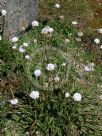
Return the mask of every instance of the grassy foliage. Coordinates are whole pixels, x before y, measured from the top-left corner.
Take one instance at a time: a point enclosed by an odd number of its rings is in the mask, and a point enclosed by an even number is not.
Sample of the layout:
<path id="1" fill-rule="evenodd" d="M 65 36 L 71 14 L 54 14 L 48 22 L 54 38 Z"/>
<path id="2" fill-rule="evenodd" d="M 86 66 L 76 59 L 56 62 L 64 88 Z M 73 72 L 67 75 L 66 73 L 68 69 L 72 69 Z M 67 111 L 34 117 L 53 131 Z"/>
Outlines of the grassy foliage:
<path id="1" fill-rule="evenodd" d="M 54 14 L 53 18 L 45 20 L 44 17 L 40 18 L 43 15 L 39 15 L 40 26 L 33 28 L 22 36 L 17 44 L 17 49 L 15 50 L 12 49 L 12 44 L 4 40 L 0 41 L 1 67 L 1 78 L 2 76 L 0 98 L 1 102 L 0 104 L 1 108 L 1 120 L 0 124 L 1 130 L 1 135 L 8 136 L 16 136 L 18 133 L 18 136 L 27 136 L 25 135 L 34 136 L 71 136 L 101 136 L 102 132 L 102 100 L 98 98 L 101 94 L 102 73 L 100 61 L 100 49 L 91 41 L 94 40 L 87 36 L 92 34 L 92 32 L 88 33 L 82 38 L 82 42 L 76 42 L 78 28 L 73 27 L 68 19 L 61 20 L 59 16 L 60 11 L 56 12 L 56 14 Z M 45 25 L 51 26 L 54 30 L 53 34 L 45 36 L 40 32 Z M 32 90 L 36 90 L 39 91 L 40 95 L 39 99 L 35 100 L 31 99 L 29 95 Z M 87 65 L 93 62 L 95 63 L 94 71 L 89 72 L 85 72 L 84 65 Z M 19 53 L 18 48 L 25 42 L 29 43 L 25 53 Z M 45 69 L 48 63 L 56 64 L 55 71 L 49 72 Z M 82 95 L 82 99 L 79 103 L 73 100 L 73 95 L 77 92 Z M 39 69 L 43 72 L 40 78 L 36 78 L 33 73 L 35 69 Z M 15 106 L 11 105 L 9 101 L 14 97 L 18 99 L 19 103 Z M 26 54 L 30 54 L 30 60 L 27 60 L 24 58 Z M 70 96 L 66 99 L 65 95 L 66 92 L 69 92 Z M 67 37 L 70 41 L 69 43 L 64 43 Z M 59 77 L 61 79 L 59 81 L 55 80 L 55 77 Z M 49 2 L 49 7 L 54 5 Z M 66 62 L 66 67 L 61 65 Z M 90 40 L 91 47 L 88 45 Z M 82 7 L 79 5 L 80 9 Z M 37 42 L 34 40 L 37 39 Z"/>

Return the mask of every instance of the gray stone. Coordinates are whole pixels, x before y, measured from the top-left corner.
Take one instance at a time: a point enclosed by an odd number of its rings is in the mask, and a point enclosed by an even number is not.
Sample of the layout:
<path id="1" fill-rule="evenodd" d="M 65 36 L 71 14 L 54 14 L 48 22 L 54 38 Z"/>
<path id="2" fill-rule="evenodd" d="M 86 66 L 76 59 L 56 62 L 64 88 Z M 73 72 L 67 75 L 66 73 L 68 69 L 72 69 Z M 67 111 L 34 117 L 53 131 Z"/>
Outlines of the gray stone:
<path id="1" fill-rule="evenodd" d="M 29 26 L 30 26 L 31 22 L 35 20 L 37 13 L 38 5 L 37 0 L 0 0 L 0 12 L 2 9 L 6 9 L 7 11 L 7 15 L 5 16 L 4 27 L 4 34 L 5 36 L 11 38 L 9 37 L 17 36 Z M 2 31 L 3 27 L 3 20 L 1 16 L 0 17 L 0 30 L 1 28 L 0 32 Z"/>

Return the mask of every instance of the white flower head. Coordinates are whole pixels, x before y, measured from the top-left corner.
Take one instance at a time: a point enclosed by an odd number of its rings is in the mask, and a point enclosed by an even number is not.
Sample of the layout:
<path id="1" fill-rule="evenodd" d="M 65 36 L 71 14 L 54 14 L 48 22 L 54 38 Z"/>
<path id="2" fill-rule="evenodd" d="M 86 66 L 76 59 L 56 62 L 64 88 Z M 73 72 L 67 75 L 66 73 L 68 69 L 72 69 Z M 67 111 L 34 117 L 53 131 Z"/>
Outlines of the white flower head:
<path id="1" fill-rule="evenodd" d="M 99 38 L 95 38 L 94 41 L 97 45 L 98 44 L 100 43 L 100 39 Z"/>
<path id="2" fill-rule="evenodd" d="M 85 72 L 86 70 L 88 72 L 92 70 L 90 66 L 85 66 L 84 70 L 85 68 Z"/>
<path id="3" fill-rule="evenodd" d="M 50 27 L 48 30 L 48 33 L 52 33 L 54 31 L 53 28 Z"/>
<path id="4" fill-rule="evenodd" d="M 21 45 L 19 48 L 19 52 L 22 53 L 26 52 L 25 51 L 25 50 Z"/>
<path id="5" fill-rule="evenodd" d="M 23 43 L 24 48 L 25 47 L 28 47 L 29 46 L 28 43 Z"/>
<path id="6" fill-rule="evenodd" d="M 2 40 L 2 36 L 0 34 L 0 42 Z"/>
<path id="7" fill-rule="evenodd" d="M 16 49 L 17 48 L 15 44 L 14 46 L 13 44 L 12 49 Z"/>
<path id="8" fill-rule="evenodd" d="M 64 18 L 63 14 L 62 16 L 61 14 L 60 19 L 63 20 Z"/>
<path id="9" fill-rule="evenodd" d="M 65 96 L 66 98 L 70 96 L 71 95 L 67 92 L 66 91 Z"/>
<path id="10" fill-rule="evenodd" d="M 102 45 L 101 44 L 100 49 L 102 49 Z"/>
<path id="11" fill-rule="evenodd" d="M 39 22 L 37 21 L 33 21 L 32 24 L 33 27 L 38 26 L 39 26 Z"/>
<path id="12" fill-rule="evenodd" d="M 23 27 L 21 29 L 22 31 L 26 31 L 24 30 L 27 28 Z"/>
<path id="13" fill-rule="evenodd" d="M 89 72 L 94 70 L 93 66 L 89 65 L 87 66 L 85 66 L 84 69 L 86 72 Z"/>
<path id="14" fill-rule="evenodd" d="M 36 131 L 37 136 L 39 133 L 39 131 Z"/>
<path id="15" fill-rule="evenodd" d="M 56 3 L 55 6 L 56 8 L 60 8 L 60 4 Z"/>
<path id="16" fill-rule="evenodd" d="M 28 60 L 30 59 L 30 56 L 29 55 L 25 55 L 25 59 Z"/>
<path id="17" fill-rule="evenodd" d="M 65 44 L 71 43 L 70 42 L 70 40 L 69 39 L 65 39 Z"/>
<path id="18" fill-rule="evenodd" d="M 51 63 L 49 63 L 46 68 L 48 71 L 53 71 L 55 69 L 55 65 Z"/>
<path id="19" fill-rule="evenodd" d="M 77 25 L 79 23 L 76 21 L 72 21 L 72 25 Z"/>
<path id="20" fill-rule="evenodd" d="M 33 42 L 36 43 L 37 43 L 37 39 L 34 39 Z"/>
<path id="21" fill-rule="evenodd" d="M 13 105 L 17 105 L 18 101 L 18 99 L 13 99 L 9 101 L 11 102 L 10 103 Z"/>
<path id="22" fill-rule="evenodd" d="M 95 66 L 95 62 L 94 64 L 93 62 L 88 65 L 93 68 Z"/>
<path id="23" fill-rule="evenodd" d="M 49 27 L 51 26 L 47 26 L 43 28 L 41 32 L 43 34 L 48 34 L 53 32 L 54 31 L 53 28 Z"/>
<path id="24" fill-rule="evenodd" d="M 1 12 L 2 16 L 4 16 L 8 13 L 7 12 L 6 10 L 2 10 Z"/>
<path id="25" fill-rule="evenodd" d="M 37 91 L 33 91 L 30 93 L 30 97 L 33 99 L 38 99 L 39 97 L 39 92 Z"/>
<path id="26" fill-rule="evenodd" d="M 79 37 L 77 38 L 76 39 L 77 42 L 81 42 L 81 38 Z"/>
<path id="27" fill-rule="evenodd" d="M 76 34 L 80 37 L 82 37 L 84 35 L 83 32 L 81 32 L 81 31 Z"/>
<path id="28" fill-rule="evenodd" d="M 62 66 L 65 67 L 66 65 L 66 63 L 62 63 Z"/>
<path id="29" fill-rule="evenodd" d="M 102 28 L 101 28 L 97 30 L 101 35 L 102 33 Z"/>
<path id="30" fill-rule="evenodd" d="M 81 101 L 82 97 L 80 93 L 75 93 L 73 96 L 74 101 Z"/>
<path id="31" fill-rule="evenodd" d="M 35 70 L 34 73 L 35 76 L 37 77 L 41 76 L 41 70 Z"/>
<path id="32" fill-rule="evenodd" d="M 101 95 L 99 97 L 102 101 L 102 95 Z"/>
<path id="33" fill-rule="evenodd" d="M 56 76 L 54 79 L 55 82 L 59 82 L 60 81 L 60 77 Z"/>
<path id="34" fill-rule="evenodd" d="M 19 38 L 18 40 L 18 37 L 14 37 L 10 40 L 14 43 L 18 42 Z"/>

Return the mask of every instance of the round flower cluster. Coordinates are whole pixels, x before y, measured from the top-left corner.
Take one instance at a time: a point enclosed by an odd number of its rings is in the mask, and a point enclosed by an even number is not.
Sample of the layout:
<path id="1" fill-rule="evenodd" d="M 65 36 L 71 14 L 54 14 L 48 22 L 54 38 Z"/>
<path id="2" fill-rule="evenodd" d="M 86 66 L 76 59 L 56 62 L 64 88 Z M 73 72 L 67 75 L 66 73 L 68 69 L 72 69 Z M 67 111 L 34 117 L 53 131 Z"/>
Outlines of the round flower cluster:
<path id="1" fill-rule="evenodd" d="M 37 77 L 41 76 L 41 70 L 35 70 L 34 73 L 35 76 Z"/>
<path id="2" fill-rule="evenodd" d="M 55 8 L 60 8 L 60 4 L 56 3 L 55 6 Z"/>
<path id="3" fill-rule="evenodd" d="M 81 32 L 81 31 L 76 34 L 80 37 L 82 37 L 84 35 L 83 32 Z"/>
<path id="4" fill-rule="evenodd" d="M 51 63 L 47 65 L 46 69 L 49 71 L 53 71 L 55 69 L 55 65 Z"/>
<path id="5" fill-rule="evenodd" d="M 19 48 L 19 52 L 22 53 L 26 52 L 25 51 L 25 48 L 21 45 Z"/>
<path id="6" fill-rule="evenodd" d="M 37 21 L 33 21 L 32 23 L 32 27 L 34 27 L 39 26 L 39 22 Z"/>
<path id="7" fill-rule="evenodd" d="M 94 69 L 95 64 L 93 63 L 91 63 L 86 66 L 84 66 L 84 70 L 87 72 L 93 71 Z"/>
<path id="8" fill-rule="evenodd" d="M 72 21 L 72 25 L 77 25 L 79 23 L 76 21 Z"/>
<path id="9" fill-rule="evenodd" d="M 18 37 L 14 37 L 11 39 L 12 43 L 14 43 L 18 42 L 19 38 L 18 40 Z"/>
<path id="10" fill-rule="evenodd" d="M 100 39 L 99 38 L 95 38 L 94 41 L 97 45 L 98 44 L 100 43 Z"/>
<path id="11" fill-rule="evenodd" d="M 16 105 L 18 103 L 18 99 L 13 99 L 11 101 L 10 99 L 10 103 L 13 105 Z"/>
<path id="12" fill-rule="evenodd" d="M 82 97 L 80 93 L 75 93 L 73 96 L 74 101 L 81 101 Z"/>
<path id="13" fill-rule="evenodd" d="M 39 92 L 37 91 L 32 91 L 29 96 L 33 99 L 38 99 L 39 97 Z"/>
<path id="14" fill-rule="evenodd" d="M 102 33 L 102 28 L 101 28 L 97 30 L 101 35 Z"/>
<path id="15" fill-rule="evenodd" d="M 7 12 L 6 10 L 2 9 L 1 12 L 2 16 L 6 16 Z"/>
<path id="16" fill-rule="evenodd" d="M 25 55 L 25 59 L 28 60 L 30 59 L 30 56 L 29 55 Z"/>

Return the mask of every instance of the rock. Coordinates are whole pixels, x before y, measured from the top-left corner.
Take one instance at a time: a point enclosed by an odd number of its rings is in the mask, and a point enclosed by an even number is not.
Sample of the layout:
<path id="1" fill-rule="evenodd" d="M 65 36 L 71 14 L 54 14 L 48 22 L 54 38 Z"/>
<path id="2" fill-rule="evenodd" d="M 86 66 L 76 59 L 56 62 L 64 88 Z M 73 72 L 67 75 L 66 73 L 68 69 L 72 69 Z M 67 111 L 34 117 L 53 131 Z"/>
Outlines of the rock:
<path id="1" fill-rule="evenodd" d="M 0 15 L 0 30 L 1 28 L 0 33 L 2 34 L 3 29 L 4 31 L 4 36 L 8 37 L 9 38 L 16 36 L 18 36 L 23 30 L 24 32 L 27 27 L 31 25 L 31 22 L 35 20 L 37 13 L 38 5 L 37 0 L 0 0 L 0 11 L 4 10 L 3 9 L 7 11 L 7 15 L 5 17 L 3 22 L 3 18 L 1 14 Z M 4 29 L 3 27 L 4 24 Z M 25 29 L 22 29 L 23 28 Z"/>

